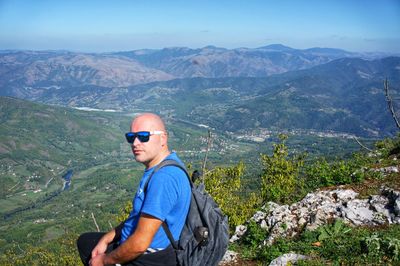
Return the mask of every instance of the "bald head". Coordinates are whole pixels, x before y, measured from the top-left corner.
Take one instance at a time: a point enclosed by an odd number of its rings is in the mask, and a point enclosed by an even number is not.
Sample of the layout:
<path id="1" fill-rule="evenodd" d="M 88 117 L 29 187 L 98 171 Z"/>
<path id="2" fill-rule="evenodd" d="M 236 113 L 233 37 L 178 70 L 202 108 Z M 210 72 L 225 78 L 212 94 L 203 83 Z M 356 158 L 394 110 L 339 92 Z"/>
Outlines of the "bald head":
<path id="1" fill-rule="evenodd" d="M 157 130 L 166 132 L 165 125 L 163 121 L 158 115 L 151 113 L 144 113 L 139 115 L 132 121 L 131 128 L 132 132 L 143 131 L 153 131 Z M 143 129 L 138 130 L 134 130 L 134 126 L 142 128 Z"/>

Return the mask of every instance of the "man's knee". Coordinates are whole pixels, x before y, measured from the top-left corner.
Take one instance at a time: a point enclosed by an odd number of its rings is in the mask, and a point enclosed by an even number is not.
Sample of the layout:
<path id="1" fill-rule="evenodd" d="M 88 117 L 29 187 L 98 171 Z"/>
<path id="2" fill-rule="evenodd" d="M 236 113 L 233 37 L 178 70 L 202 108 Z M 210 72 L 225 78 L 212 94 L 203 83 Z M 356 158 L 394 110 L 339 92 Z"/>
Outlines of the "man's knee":
<path id="1" fill-rule="evenodd" d="M 85 251 L 89 249 L 91 250 L 96 246 L 98 242 L 104 234 L 105 233 L 95 232 L 86 232 L 88 233 L 84 233 L 79 236 L 76 243 L 77 243 L 78 250 L 83 251 Z"/>
<path id="2" fill-rule="evenodd" d="M 84 233 L 79 236 L 76 242 L 79 254 L 84 265 L 89 265 L 89 261 L 91 257 L 91 253 L 94 248 L 105 233 L 95 232 L 90 232 L 88 233 Z"/>

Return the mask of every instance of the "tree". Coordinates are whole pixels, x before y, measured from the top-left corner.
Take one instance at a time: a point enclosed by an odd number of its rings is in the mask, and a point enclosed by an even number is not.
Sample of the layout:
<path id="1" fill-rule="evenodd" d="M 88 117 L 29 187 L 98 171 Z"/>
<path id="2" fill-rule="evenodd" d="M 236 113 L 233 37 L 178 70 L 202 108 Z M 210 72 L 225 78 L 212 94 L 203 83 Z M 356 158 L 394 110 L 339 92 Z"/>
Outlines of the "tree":
<path id="1" fill-rule="evenodd" d="M 233 229 L 238 225 L 243 223 L 254 214 L 256 206 L 258 205 L 258 198 L 255 193 L 250 193 L 248 196 L 243 194 L 242 180 L 245 170 L 245 166 L 243 162 L 241 162 L 236 165 L 231 167 L 218 167 L 206 173 L 204 180 L 206 190 L 213 198 L 224 213 L 224 214 L 228 216 L 230 228 Z"/>
<path id="2" fill-rule="evenodd" d="M 270 156 L 266 154 L 261 154 L 262 171 L 261 176 L 261 193 L 264 202 L 271 201 L 282 203 L 285 203 L 295 191 L 298 181 L 299 170 L 304 164 L 303 155 L 294 156 L 293 158 L 289 158 L 288 149 L 285 142 L 288 136 L 283 134 L 279 134 L 280 143 L 277 144 L 273 144 L 273 154 Z"/>

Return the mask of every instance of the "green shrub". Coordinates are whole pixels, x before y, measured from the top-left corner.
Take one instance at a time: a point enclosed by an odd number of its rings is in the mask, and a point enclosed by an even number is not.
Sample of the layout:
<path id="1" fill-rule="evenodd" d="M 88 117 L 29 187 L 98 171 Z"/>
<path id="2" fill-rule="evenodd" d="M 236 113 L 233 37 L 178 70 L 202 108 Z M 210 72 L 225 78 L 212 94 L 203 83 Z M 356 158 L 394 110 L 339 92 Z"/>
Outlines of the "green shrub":
<path id="1" fill-rule="evenodd" d="M 376 142 L 376 144 L 375 145 L 379 152 L 383 157 L 387 157 L 392 154 L 399 154 L 400 152 L 400 135 L 396 136 L 398 137 L 392 138 L 387 138 L 381 141 Z"/>
<path id="2" fill-rule="evenodd" d="M 245 247 L 243 248 L 245 249 L 241 249 L 241 254 L 244 258 L 253 259 L 258 258 L 259 256 L 260 246 L 262 246 L 264 241 L 268 236 L 268 231 L 264 229 L 261 228 L 256 222 L 252 221 L 250 221 L 247 226 L 247 230 L 245 234 L 240 241 L 241 246 Z"/>
<path id="3" fill-rule="evenodd" d="M 306 166 L 304 172 L 304 177 L 308 190 L 313 190 L 320 187 L 349 184 L 353 183 L 357 183 L 363 181 L 366 177 L 379 178 L 380 175 L 373 172 L 367 171 L 364 169 L 371 161 L 360 154 L 354 154 L 352 158 L 348 160 L 338 160 L 328 163 L 325 158 L 319 158 L 313 163 Z"/>
<path id="4" fill-rule="evenodd" d="M 270 156 L 265 154 L 261 154 L 262 173 L 261 174 L 261 193 L 264 202 L 271 201 L 282 203 L 286 203 L 290 197 L 300 185 L 298 176 L 300 169 L 304 163 L 304 155 L 295 156 L 290 158 L 288 154 L 288 148 L 285 143 L 287 136 L 282 134 L 278 136 L 281 142 L 277 144 L 273 144 L 273 154 Z"/>
<path id="5" fill-rule="evenodd" d="M 353 182 L 352 174 L 353 174 L 355 170 L 352 164 L 348 162 L 342 161 L 337 161 L 330 164 L 323 158 L 321 158 L 313 164 L 307 168 L 306 172 L 307 176 L 307 180 L 311 180 L 315 188 L 324 186 L 328 186 L 349 184 Z"/>
<path id="6" fill-rule="evenodd" d="M 265 262 L 270 262 L 274 259 L 286 253 L 288 253 L 293 250 L 292 249 L 292 242 L 287 240 L 288 239 L 280 238 L 275 241 L 274 245 L 270 246 L 265 246 L 260 249 L 258 253 L 258 258 Z"/>
<path id="7" fill-rule="evenodd" d="M 229 223 L 231 230 L 234 230 L 236 226 L 242 224 L 253 215 L 259 203 L 258 197 L 255 193 L 251 193 L 248 195 L 244 195 L 242 189 L 242 183 L 241 181 L 245 170 L 245 166 L 243 162 L 241 162 L 235 166 L 229 167 L 218 167 L 206 173 L 204 180 L 206 190 L 213 198 L 224 213 L 224 214 L 228 216 Z"/>
<path id="8" fill-rule="evenodd" d="M 317 231 L 319 232 L 318 241 L 323 241 L 327 239 L 333 239 L 335 242 L 335 239 L 339 239 L 341 237 L 345 234 L 351 231 L 351 228 L 348 228 L 341 219 L 337 219 L 333 224 L 329 224 L 319 227 Z"/>
<path id="9" fill-rule="evenodd" d="M 132 201 L 127 201 L 123 207 L 121 208 L 120 209 L 116 217 L 116 221 L 119 223 L 123 222 L 124 221 L 128 218 L 130 213 L 132 209 Z"/>
<path id="10" fill-rule="evenodd" d="M 395 238 L 391 236 L 382 237 L 377 233 L 373 233 L 373 234 L 363 239 L 363 243 L 367 254 L 372 257 L 379 259 L 382 257 L 387 256 L 394 261 L 400 261 L 400 239 Z"/>

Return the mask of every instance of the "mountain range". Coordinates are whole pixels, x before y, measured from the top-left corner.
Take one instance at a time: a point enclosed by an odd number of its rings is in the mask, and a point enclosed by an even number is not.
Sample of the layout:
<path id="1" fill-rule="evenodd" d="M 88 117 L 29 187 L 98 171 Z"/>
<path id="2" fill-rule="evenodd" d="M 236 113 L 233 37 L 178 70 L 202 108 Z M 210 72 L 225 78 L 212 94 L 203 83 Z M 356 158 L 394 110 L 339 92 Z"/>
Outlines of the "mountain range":
<path id="1" fill-rule="evenodd" d="M 210 78 L 233 77 L 263 77 L 284 72 L 308 68 L 340 58 L 349 57 L 376 57 L 376 54 L 365 54 L 353 53 L 338 49 L 326 48 L 315 48 L 300 50 L 276 44 L 252 49 L 248 48 L 228 49 L 209 46 L 198 49 L 192 49 L 184 47 L 165 48 L 160 50 L 137 50 L 133 51 L 97 54 L 91 53 L 80 53 L 64 51 L 0 51 L 0 87 L 7 88 L 17 86 L 45 86 L 62 83 L 69 86 L 86 85 L 94 85 L 108 87 L 120 87 L 179 78 L 205 77 Z"/>
<path id="2" fill-rule="evenodd" d="M 341 132 L 370 137 L 379 137 L 396 133 L 396 129 L 387 108 L 383 87 L 383 80 L 388 77 L 393 98 L 400 92 L 400 57 L 353 53 L 338 49 L 325 48 L 295 49 L 281 45 L 271 45 L 253 49 L 248 48 L 228 49 L 209 46 L 199 49 L 192 49 L 183 47 L 98 54 L 76 53 L 64 51 L 0 51 L 0 95 L 12 96 L 51 104 L 106 109 L 159 112 L 185 120 L 232 132 L 256 130 L 262 128 L 277 130 L 308 130 Z"/>
<path id="3" fill-rule="evenodd" d="M 199 49 L 179 48 L 167 48 L 160 50 L 143 50 L 128 52 L 121 52 L 116 54 L 131 58 L 138 61 L 145 66 L 161 70 L 178 78 L 203 77 L 215 78 L 226 77 L 262 77 L 294 70 L 303 69 L 344 57 L 353 57 L 357 55 L 338 49 L 324 49 L 318 48 L 303 50 L 294 49 L 286 46 L 276 44 L 253 49 L 246 48 L 232 49 L 232 50 L 210 46 Z"/>

